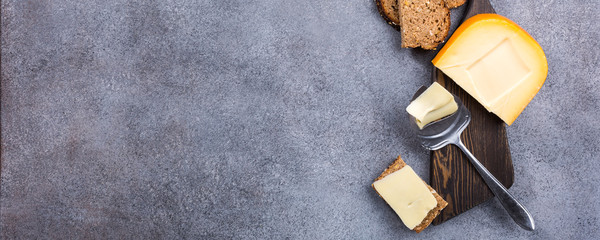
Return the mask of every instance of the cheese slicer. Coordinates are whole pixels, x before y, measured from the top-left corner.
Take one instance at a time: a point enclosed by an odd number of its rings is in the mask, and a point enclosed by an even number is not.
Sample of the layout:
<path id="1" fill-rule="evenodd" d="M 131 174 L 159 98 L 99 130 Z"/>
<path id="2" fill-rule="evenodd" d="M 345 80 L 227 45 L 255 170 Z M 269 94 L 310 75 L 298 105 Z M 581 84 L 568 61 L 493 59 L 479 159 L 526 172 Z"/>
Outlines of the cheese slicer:
<path id="1" fill-rule="evenodd" d="M 458 106 L 458 110 L 452 114 L 439 120 L 426 124 L 422 130 L 417 126 L 415 118 L 409 114 L 410 122 L 413 127 L 417 131 L 417 135 L 423 147 L 429 150 L 437 150 L 449 144 L 457 146 L 467 157 L 504 208 L 516 223 L 525 230 L 533 231 L 535 227 L 534 221 L 531 215 L 522 204 L 519 203 L 507 190 L 477 159 L 465 146 L 460 138 L 461 134 L 471 121 L 471 113 L 457 96 L 453 94 L 455 100 Z M 412 98 L 414 100 L 428 88 L 422 86 Z"/>

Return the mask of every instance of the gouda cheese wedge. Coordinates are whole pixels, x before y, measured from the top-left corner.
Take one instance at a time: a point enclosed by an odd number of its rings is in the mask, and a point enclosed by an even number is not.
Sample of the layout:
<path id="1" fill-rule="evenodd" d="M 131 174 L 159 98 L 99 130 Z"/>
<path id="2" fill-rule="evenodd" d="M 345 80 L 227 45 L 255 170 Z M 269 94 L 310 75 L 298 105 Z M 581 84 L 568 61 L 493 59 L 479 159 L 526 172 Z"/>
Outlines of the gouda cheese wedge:
<path id="1" fill-rule="evenodd" d="M 540 45 L 525 31 L 509 19 L 496 14 L 480 14 L 466 20 L 455 32 L 433 60 L 433 64 L 451 78 L 489 111 L 494 113 L 510 126 L 537 93 L 545 81 L 548 69 L 546 57 Z"/>

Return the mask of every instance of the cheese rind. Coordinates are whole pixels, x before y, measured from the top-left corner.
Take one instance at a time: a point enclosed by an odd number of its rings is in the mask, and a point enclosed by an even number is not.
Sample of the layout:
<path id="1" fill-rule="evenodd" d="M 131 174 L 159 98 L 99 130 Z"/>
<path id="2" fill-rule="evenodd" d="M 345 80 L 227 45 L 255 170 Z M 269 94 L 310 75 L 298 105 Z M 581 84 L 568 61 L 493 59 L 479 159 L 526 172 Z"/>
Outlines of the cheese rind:
<path id="1" fill-rule="evenodd" d="M 405 110 L 414 117 L 415 117 L 417 125 L 421 129 L 429 123 L 437 120 L 456 112 L 458 106 L 454 100 L 453 95 L 435 81 L 431 86 L 420 95 L 413 101 L 409 105 Z"/>
<path id="2" fill-rule="evenodd" d="M 408 164 L 401 169 L 373 183 L 374 188 L 391 207 L 401 219 L 404 224 L 410 229 L 413 229 L 420 224 L 430 211 L 437 206 L 437 201 L 425 184 Z"/>
<path id="3" fill-rule="evenodd" d="M 465 21 L 456 31 L 434 59 L 433 64 L 446 74 L 480 103 L 489 111 L 494 113 L 510 126 L 540 89 L 545 81 L 548 69 L 545 55 L 539 44 L 526 32 L 513 22 L 506 18 L 496 14 L 479 14 Z"/>

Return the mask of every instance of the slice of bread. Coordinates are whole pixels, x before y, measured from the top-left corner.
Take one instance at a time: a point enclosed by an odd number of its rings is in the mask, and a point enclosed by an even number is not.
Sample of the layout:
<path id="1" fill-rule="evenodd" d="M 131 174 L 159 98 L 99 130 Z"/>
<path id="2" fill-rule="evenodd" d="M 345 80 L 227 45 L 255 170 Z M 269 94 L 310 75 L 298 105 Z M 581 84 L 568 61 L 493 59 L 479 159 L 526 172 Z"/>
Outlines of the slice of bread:
<path id="1" fill-rule="evenodd" d="M 439 43 L 443 42 L 447 35 L 450 28 L 450 12 L 443 0 L 399 0 L 402 47 L 409 48 L 419 47 L 430 50 L 435 49 Z"/>
<path id="2" fill-rule="evenodd" d="M 378 10 L 380 14 L 384 19 L 387 23 L 391 25 L 398 30 L 399 30 L 400 23 L 399 16 L 399 12 L 397 2 L 397 0 L 375 0 Z"/>
<path id="3" fill-rule="evenodd" d="M 438 216 L 442 209 L 443 209 L 449 204 L 432 188 L 426 182 L 425 184 L 434 196 L 437 202 L 437 204 L 427 215 L 420 224 L 416 226 L 413 230 L 419 233 L 430 225 L 434 218 Z M 390 174 L 395 172 L 401 169 L 407 165 L 401 158 L 399 155 L 398 158 L 386 169 L 383 172 L 380 176 L 375 179 L 375 181 L 382 179 Z"/>
<path id="4" fill-rule="evenodd" d="M 450 27 L 450 16 L 449 8 L 454 8 L 460 6 L 466 2 L 466 0 L 375 0 L 379 12 L 386 22 L 402 33 L 402 47 L 409 48 L 421 47 L 425 49 L 435 49 L 439 43 L 443 42 L 447 35 Z"/>
<path id="5" fill-rule="evenodd" d="M 454 8 L 458 7 L 462 5 L 467 1 L 465 0 L 445 0 L 446 6 L 448 8 Z"/>

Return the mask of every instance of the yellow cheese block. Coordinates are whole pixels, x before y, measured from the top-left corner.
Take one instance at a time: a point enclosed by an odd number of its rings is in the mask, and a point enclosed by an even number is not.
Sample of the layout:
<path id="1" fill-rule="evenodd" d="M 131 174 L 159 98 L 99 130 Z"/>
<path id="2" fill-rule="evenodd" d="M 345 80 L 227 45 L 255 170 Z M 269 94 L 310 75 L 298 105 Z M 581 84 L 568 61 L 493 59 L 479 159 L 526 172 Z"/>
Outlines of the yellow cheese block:
<path id="1" fill-rule="evenodd" d="M 432 85 L 407 106 L 406 111 L 414 117 L 419 128 L 421 129 L 429 123 L 447 116 L 457 111 L 458 106 L 454 100 L 454 96 L 436 81 Z"/>
<path id="2" fill-rule="evenodd" d="M 433 64 L 451 78 L 489 111 L 494 113 L 510 126 L 540 89 L 545 81 L 548 69 L 546 57 L 540 45 L 525 31 L 509 19 L 496 14 L 480 14 L 467 19 L 455 32 L 433 60 Z"/>

